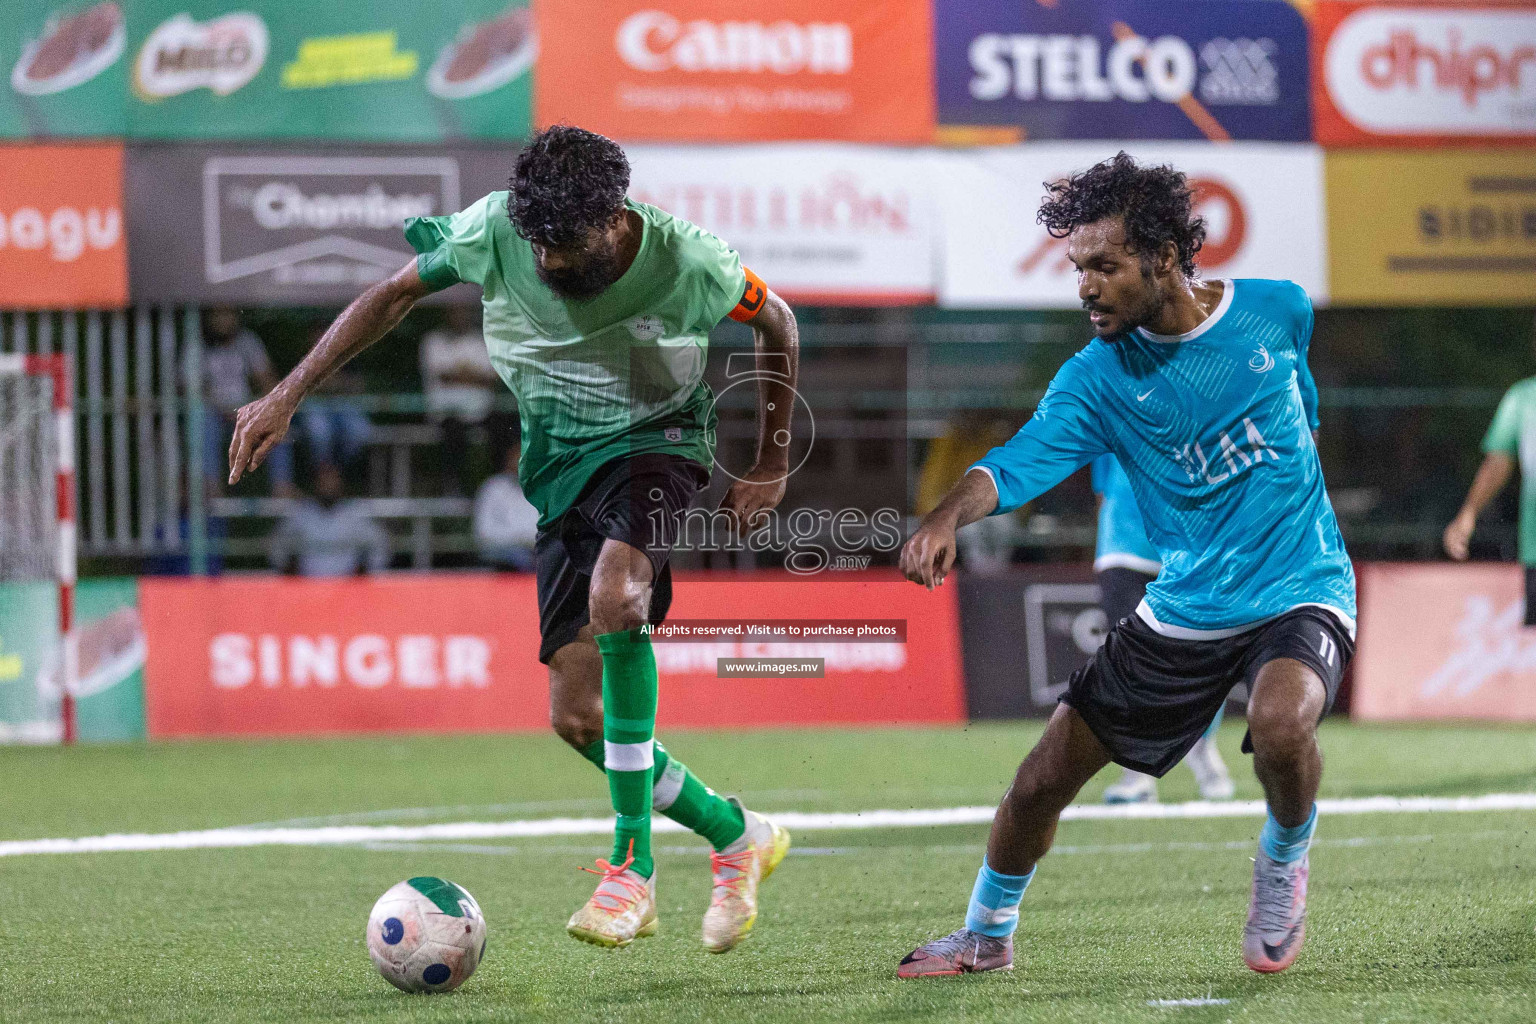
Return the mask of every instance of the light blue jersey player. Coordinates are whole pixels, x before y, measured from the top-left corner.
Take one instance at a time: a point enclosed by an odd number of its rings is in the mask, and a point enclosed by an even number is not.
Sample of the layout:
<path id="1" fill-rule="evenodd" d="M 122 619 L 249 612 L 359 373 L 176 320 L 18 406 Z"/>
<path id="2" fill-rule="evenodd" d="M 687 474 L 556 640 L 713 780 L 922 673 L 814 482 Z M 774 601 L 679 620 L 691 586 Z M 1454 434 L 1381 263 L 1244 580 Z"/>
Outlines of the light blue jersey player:
<path id="1" fill-rule="evenodd" d="M 1014 437 L 979 460 L 919 526 L 901 553 L 906 576 L 930 588 L 941 583 L 954 562 L 955 529 L 984 516 L 1013 511 L 1102 454 L 1112 454 L 1123 469 L 1161 568 L 1133 613 L 1115 624 L 1093 660 L 1073 674 L 1054 716 L 1002 799 L 962 930 L 914 949 L 897 968 L 903 978 L 1010 968 L 1022 896 L 1053 839 L 1061 811 L 1108 761 L 1159 777 L 1187 754 L 1236 685 L 1248 684 L 1246 752 L 1251 752 L 1270 813 L 1260 834 L 1241 955 L 1252 970 L 1275 973 L 1292 965 L 1304 944 L 1309 855 L 1322 765 L 1315 734 L 1353 652 L 1356 581 L 1326 492 L 1314 436 L 1317 400 L 1306 361 L 1314 320 L 1308 295 L 1293 282 L 1255 279 L 1200 281 L 1195 262 L 1205 235 L 1186 176 L 1172 167 L 1143 165 L 1124 153 L 1048 187 L 1039 219 L 1054 236 L 1065 238 L 1095 338 L 1061 367 L 1031 418 Z"/>
<path id="2" fill-rule="evenodd" d="M 1306 293 L 1291 282 L 1246 279 L 1224 283 L 1218 307 L 1197 329 L 1181 336 L 1162 336 L 1140 329 L 1114 341 L 1096 339 L 1062 366 L 1031 420 L 1005 445 L 993 450 L 972 467 L 990 475 L 999 497 L 994 515 L 1015 510 L 1100 454 L 1112 453 L 1124 468 L 1149 538 L 1161 557 L 1161 571 L 1136 613 L 1160 635 L 1185 639 L 1215 639 L 1237 635 L 1291 610 L 1310 605 L 1328 610 L 1351 631 L 1355 620 L 1355 579 L 1323 483 L 1313 436 L 1315 393 L 1305 359 L 1313 317 Z"/>
<path id="3" fill-rule="evenodd" d="M 1113 454 L 1105 453 L 1094 459 L 1090 466 L 1092 488 L 1098 499 L 1097 531 L 1094 570 L 1106 623 L 1111 626 L 1134 613 L 1160 569 L 1160 555 L 1151 544 L 1128 478 Z M 1209 727 L 1183 760 L 1194 773 L 1201 797 L 1212 800 L 1230 799 L 1236 790 L 1214 740 L 1224 713 L 1219 708 Z M 1125 767 L 1120 779 L 1105 788 L 1104 801 L 1110 804 L 1153 802 L 1157 799 L 1156 777 Z"/>

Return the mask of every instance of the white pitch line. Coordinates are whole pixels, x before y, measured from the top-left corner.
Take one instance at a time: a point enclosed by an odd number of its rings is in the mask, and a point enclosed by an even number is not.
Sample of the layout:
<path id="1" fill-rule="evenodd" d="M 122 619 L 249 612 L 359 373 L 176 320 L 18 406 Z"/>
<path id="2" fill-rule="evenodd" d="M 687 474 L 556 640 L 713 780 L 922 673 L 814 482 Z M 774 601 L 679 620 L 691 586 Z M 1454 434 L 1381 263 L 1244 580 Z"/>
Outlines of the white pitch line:
<path id="1" fill-rule="evenodd" d="M 270 846 L 310 846 L 419 841 L 568 836 L 611 833 L 614 819 L 606 818 L 558 818 L 493 822 L 455 822 L 410 826 L 403 825 L 253 828 L 245 827 L 166 833 L 114 834 L 74 838 L 54 838 L 0 842 L 0 857 L 42 854 L 161 851 Z M 788 828 L 807 831 L 921 827 L 988 823 L 993 819 L 995 807 L 969 807 L 848 812 L 775 812 L 774 819 Z M 1386 813 L 1444 813 L 1536 810 L 1536 793 L 1510 793 L 1465 797 L 1376 797 L 1318 800 L 1321 816 Z M 1178 804 L 1072 805 L 1063 812 L 1062 820 L 1124 820 L 1261 817 L 1266 813 L 1263 801 L 1196 802 Z M 660 817 L 653 824 L 654 832 L 682 832 L 682 826 Z"/>

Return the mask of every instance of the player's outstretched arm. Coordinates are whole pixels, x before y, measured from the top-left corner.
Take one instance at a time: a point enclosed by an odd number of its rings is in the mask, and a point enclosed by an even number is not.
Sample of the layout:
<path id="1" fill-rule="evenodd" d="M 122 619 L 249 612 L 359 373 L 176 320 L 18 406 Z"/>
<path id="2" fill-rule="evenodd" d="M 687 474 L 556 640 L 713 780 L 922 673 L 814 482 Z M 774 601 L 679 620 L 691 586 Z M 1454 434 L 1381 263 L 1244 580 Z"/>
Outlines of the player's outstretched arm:
<path id="1" fill-rule="evenodd" d="M 957 530 L 990 514 L 998 506 L 998 493 L 991 476 L 980 469 L 971 469 L 946 495 L 939 505 L 925 517 L 918 529 L 903 548 L 900 561 L 901 567 L 907 578 L 932 590 L 936 586 L 940 586 L 954 564 Z"/>
<path id="2" fill-rule="evenodd" d="M 350 303 L 300 363 L 266 395 L 238 409 L 229 454 L 230 461 L 229 484 L 235 484 L 246 472 L 256 470 L 273 446 L 286 434 L 293 414 L 304 397 L 350 359 L 380 339 L 399 322 L 417 301 L 434 290 L 422 281 L 414 259 L 390 278 L 372 287 Z"/>
<path id="3" fill-rule="evenodd" d="M 760 513 L 776 507 L 783 499 L 788 474 L 792 422 L 798 378 L 798 327 L 793 311 L 783 299 L 768 288 L 762 306 L 748 321 L 753 328 L 755 352 L 759 367 L 773 368 L 773 373 L 758 374 L 758 442 L 754 468 L 733 483 L 722 500 L 721 509 L 732 515 L 745 531 Z"/>
<path id="4" fill-rule="evenodd" d="M 1476 519 L 1482 510 L 1506 485 L 1513 471 L 1514 458 L 1504 452 L 1489 452 L 1478 470 L 1463 507 L 1444 531 L 1443 542 L 1446 552 L 1455 560 L 1465 560 L 1469 554 L 1469 543 L 1475 528 Z"/>

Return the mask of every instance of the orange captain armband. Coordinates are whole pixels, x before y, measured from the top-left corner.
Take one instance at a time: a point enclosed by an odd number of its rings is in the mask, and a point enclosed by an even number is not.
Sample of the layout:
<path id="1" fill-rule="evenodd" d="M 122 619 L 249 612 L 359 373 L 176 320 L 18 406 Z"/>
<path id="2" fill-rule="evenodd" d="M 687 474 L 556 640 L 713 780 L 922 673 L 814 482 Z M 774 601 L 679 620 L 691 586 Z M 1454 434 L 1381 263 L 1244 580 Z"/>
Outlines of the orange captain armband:
<path id="1" fill-rule="evenodd" d="M 765 304 L 767 295 L 767 285 L 749 268 L 743 267 L 745 278 L 745 289 L 739 301 L 728 314 L 730 318 L 739 322 L 747 322 L 754 318 Z"/>

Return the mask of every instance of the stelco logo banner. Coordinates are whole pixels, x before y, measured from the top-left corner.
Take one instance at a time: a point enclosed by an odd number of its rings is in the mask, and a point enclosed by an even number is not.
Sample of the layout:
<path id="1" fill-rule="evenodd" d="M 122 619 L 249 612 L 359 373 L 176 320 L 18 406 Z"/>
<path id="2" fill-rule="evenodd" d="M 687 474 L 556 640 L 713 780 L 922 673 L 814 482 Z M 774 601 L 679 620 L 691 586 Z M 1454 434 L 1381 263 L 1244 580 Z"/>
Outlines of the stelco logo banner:
<path id="1" fill-rule="evenodd" d="M 940 300 L 943 305 L 966 307 L 1079 307 L 1076 273 L 1066 254 L 1066 240 L 1053 238 L 1035 220 L 1045 181 L 1058 179 L 1112 156 L 1119 146 L 1057 143 L 977 150 L 949 157 L 935 183 L 945 225 Z M 1196 191 L 1197 212 L 1206 219 L 1207 236 L 1197 262 L 1205 277 L 1262 277 L 1294 280 L 1321 304 L 1327 297 L 1322 194 L 1322 155 L 1316 147 L 1298 144 L 1235 143 L 1224 146 L 1167 143 L 1126 146 L 1140 162 L 1170 163 L 1187 174 Z"/>
<path id="2" fill-rule="evenodd" d="M 739 251 L 743 261 L 779 293 L 803 301 L 885 304 L 931 302 L 935 288 L 933 252 L 936 234 L 925 160 L 888 150 L 832 144 L 780 144 L 769 147 L 689 148 L 631 147 L 628 154 L 633 169 L 630 195 L 709 229 Z"/>
<path id="3" fill-rule="evenodd" d="M 1536 4 L 1384 4 L 1325 2 L 1318 6 L 1314 30 L 1316 136 L 1322 143 L 1423 143 L 1430 140 L 1525 141 L 1536 139 Z"/>
<path id="4" fill-rule="evenodd" d="M 1523 628 L 1524 598 L 1519 565 L 1364 565 L 1360 580 L 1363 594 L 1358 653 L 1353 670 L 1352 717 L 1367 720 L 1433 719 L 1479 719 L 1536 722 L 1536 629 Z M 1436 614 L 1424 615 L 1425 608 L 1436 608 Z"/>
<path id="5" fill-rule="evenodd" d="M 930 140 L 934 131 L 928 0 L 781 0 L 768 10 L 735 4 L 729 12 L 706 0 L 587 0 L 581 3 L 542 3 L 535 7 L 540 43 L 536 119 L 540 125 L 567 121 L 620 139 L 681 141 L 799 139 L 917 142 Z"/>
<path id="6" fill-rule="evenodd" d="M 0 147 L 0 308 L 111 308 L 127 303 L 127 253 L 123 213 L 123 149 L 119 144 L 95 144 Z"/>
<path id="7" fill-rule="evenodd" d="M 143 581 L 140 602 L 148 643 L 146 702 L 150 737 L 374 731 L 457 731 L 548 730 L 548 672 L 538 661 L 537 603 L 532 577 L 473 574 L 321 581 L 273 578 L 202 580 L 161 578 Z M 678 619 L 741 619 L 792 606 L 797 616 L 840 618 L 853 606 L 868 618 L 923 620 L 904 643 L 829 644 L 655 643 L 661 682 L 659 721 L 664 728 L 851 722 L 880 723 L 956 721 L 964 715 L 956 611 L 951 595 L 929 594 L 903 581 L 817 583 L 703 574 L 679 581 L 672 616 Z M 719 657 L 822 657 L 825 678 L 718 678 Z"/>
<path id="8" fill-rule="evenodd" d="M 147 146 L 134 148 L 129 167 L 130 222 L 136 245 L 159 258 L 133 261 L 132 286 L 135 299 L 153 301 L 217 301 L 278 304 L 343 303 L 400 268 L 414 255 L 401 232 L 406 217 L 449 213 L 505 184 L 513 154 L 487 150 L 376 151 L 280 151 Z M 459 302 L 474 299 L 467 293 L 455 295 Z"/>
<path id="9" fill-rule="evenodd" d="M 1100 0 L 1059 3 L 1042 0 L 935 0 L 936 71 L 939 121 L 944 126 L 1011 126 L 1022 139 L 1260 139 L 1302 141 L 1309 139 L 1306 22 L 1285 0 L 1190 0 L 1175 4 L 1160 0 Z"/>

